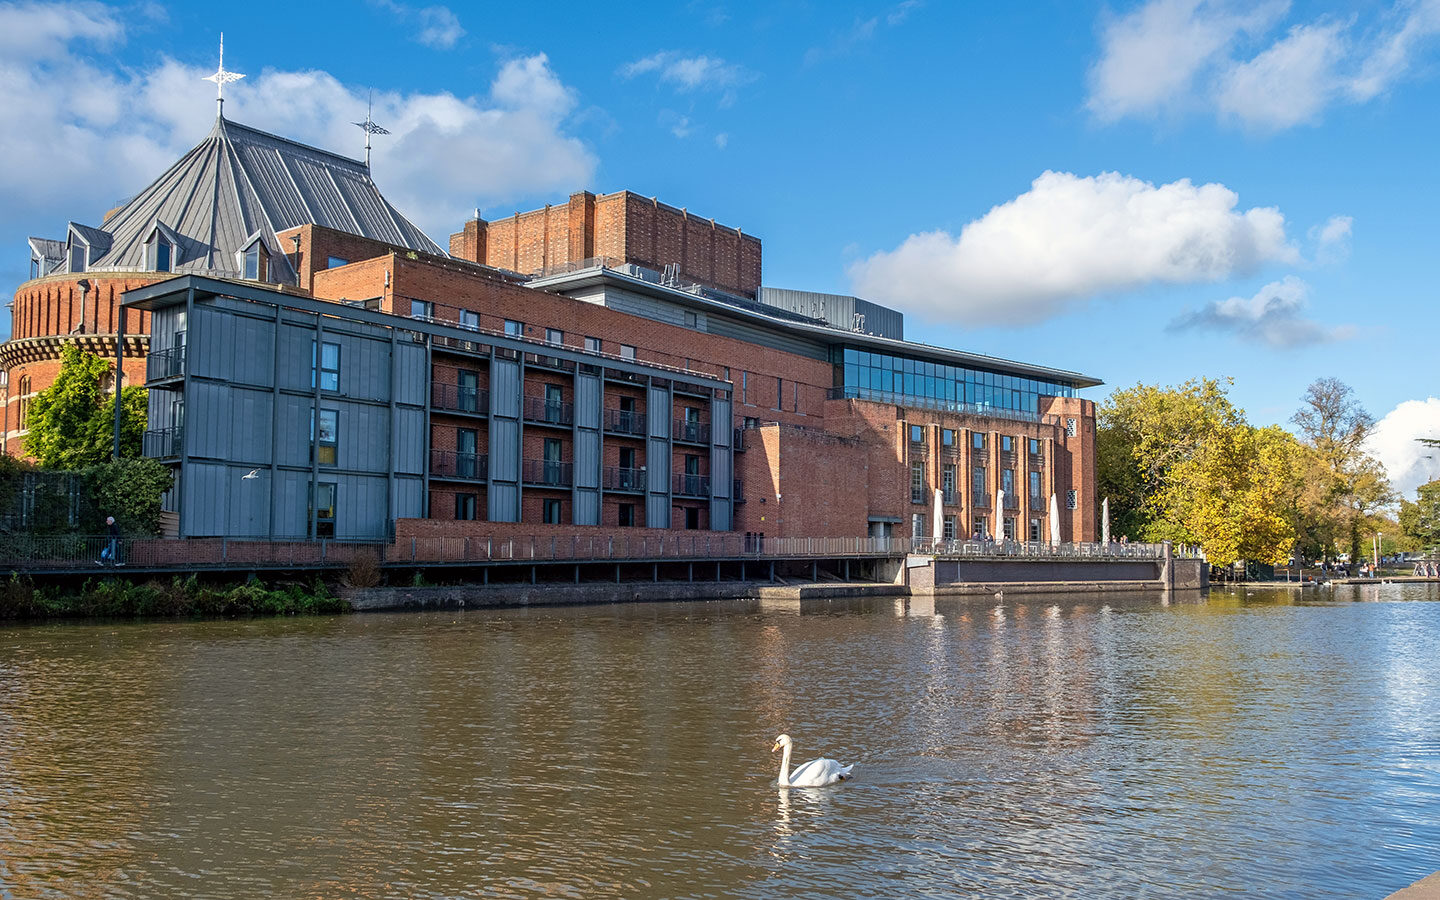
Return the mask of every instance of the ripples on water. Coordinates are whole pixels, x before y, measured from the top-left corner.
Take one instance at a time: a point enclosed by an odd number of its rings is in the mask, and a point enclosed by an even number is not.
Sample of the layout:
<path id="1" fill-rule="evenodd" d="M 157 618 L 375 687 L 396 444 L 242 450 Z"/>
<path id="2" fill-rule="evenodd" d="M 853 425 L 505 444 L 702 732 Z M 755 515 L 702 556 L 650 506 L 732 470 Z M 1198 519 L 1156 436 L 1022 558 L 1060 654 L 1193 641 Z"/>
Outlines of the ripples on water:
<path id="1" fill-rule="evenodd" d="M 801 615 L 747 604 L 667 605 L 227 622 L 55 625 L 0 629 L 0 897 L 710 897 L 755 896 L 1213 897 L 1378 898 L 1440 868 L 1440 602 L 1435 585 L 1337 591 L 1338 602 L 1292 604 L 1287 598 L 1215 594 L 1207 601 L 1163 605 L 1156 596 L 1012 600 L 999 607 L 968 601 L 860 601 Z M 857 780 L 825 790 L 777 789 L 770 742 L 782 730 L 795 736 L 797 763 L 822 754 L 857 763 Z"/>

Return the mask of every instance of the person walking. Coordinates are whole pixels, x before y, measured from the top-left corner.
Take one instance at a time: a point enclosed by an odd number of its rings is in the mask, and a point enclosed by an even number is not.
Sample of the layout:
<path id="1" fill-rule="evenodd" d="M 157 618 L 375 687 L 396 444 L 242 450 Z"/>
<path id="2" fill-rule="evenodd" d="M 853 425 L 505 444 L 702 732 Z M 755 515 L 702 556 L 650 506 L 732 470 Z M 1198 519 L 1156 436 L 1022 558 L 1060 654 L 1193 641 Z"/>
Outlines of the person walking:
<path id="1" fill-rule="evenodd" d="M 107 516 L 106 521 L 108 538 L 107 543 L 101 554 L 101 564 L 114 566 L 119 565 L 118 554 L 119 529 L 114 516 Z"/>

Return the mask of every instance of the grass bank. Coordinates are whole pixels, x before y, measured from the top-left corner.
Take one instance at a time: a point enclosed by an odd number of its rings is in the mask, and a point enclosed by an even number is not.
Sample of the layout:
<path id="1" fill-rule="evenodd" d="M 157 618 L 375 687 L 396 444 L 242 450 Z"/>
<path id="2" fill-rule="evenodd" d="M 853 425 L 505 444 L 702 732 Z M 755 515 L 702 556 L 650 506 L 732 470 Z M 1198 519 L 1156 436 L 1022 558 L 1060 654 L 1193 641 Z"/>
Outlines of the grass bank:
<path id="1" fill-rule="evenodd" d="M 309 586 L 294 584 L 272 590 L 257 580 L 236 584 L 201 584 L 195 577 L 134 583 L 120 578 L 87 581 L 79 590 L 34 585 L 23 576 L 12 576 L 0 591 L 0 620 L 95 617 L 172 617 L 316 615 L 350 612 L 349 604 L 332 594 L 319 579 Z"/>

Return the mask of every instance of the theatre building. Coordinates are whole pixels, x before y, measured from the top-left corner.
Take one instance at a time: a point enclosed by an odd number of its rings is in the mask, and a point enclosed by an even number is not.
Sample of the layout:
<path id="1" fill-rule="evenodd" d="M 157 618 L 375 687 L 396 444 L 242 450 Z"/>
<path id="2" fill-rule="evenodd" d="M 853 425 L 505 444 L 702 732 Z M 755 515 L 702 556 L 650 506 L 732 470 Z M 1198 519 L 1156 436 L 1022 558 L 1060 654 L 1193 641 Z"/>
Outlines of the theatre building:
<path id="1" fill-rule="evenodd" d="M 119 350 L 128 379 L 143 379 L 150 390 L 145 452 L 174 467 L 177 483 L 165 501 L 180 536 L 377 539 L 408 535 L 562 535 L 631 529 L 698 529 L 783 537 L 875 536 L 968 537 L 977 532 L 1020 539 L 1094 540 L 1094 406 L 1076 392 L 1101 382 L 1078 373 L 905 340 L 902 314 L 860 298 L 762 286 L 761 241 L 743 231 L 633 193 L 573 194 L 567 202 L 489 222 L 467 221 L 442 251 L 379 196 L 364 164 L 220 120 L 211 154 L 230 163 L 166 174 L 237 238 L 218 243 L 159 202 L 124 233 L 172 246 L 168 271 L 159 252 L 135 251 L 133 267 L 104 277 L 126 280 L 123 312 L 110 304 L 95 331 Z M 17 293 L 28 298 L 75 275 L 67 255 L 95 234 L 73 230 L 70 243 L 40 244 L 42 272 Z M 65 340 L 70 320 L 51 313 L 16 339 Z M 11 398 L 7 439 L 24 425 Z M 204 257 L 224 264 L 184 266 Z"/>

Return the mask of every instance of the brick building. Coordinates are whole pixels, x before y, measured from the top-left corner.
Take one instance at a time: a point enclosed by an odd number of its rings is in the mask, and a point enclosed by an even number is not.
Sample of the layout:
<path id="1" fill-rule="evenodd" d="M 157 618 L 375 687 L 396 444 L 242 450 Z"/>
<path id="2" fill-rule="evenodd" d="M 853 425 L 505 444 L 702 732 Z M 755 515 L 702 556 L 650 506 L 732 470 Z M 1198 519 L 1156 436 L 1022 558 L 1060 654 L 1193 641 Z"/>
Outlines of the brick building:
<path id="1" fill-rule="evenodd" d="M 321 218 L 319 201 L 260 229 L 265 265 L 174 269 L 197 277 L 156 285 L 170 273 L 148 272 L 128 286 L 123 325 L 106 323 L 106 335 L 153 332 L 154 348 L 126 343 L 125 355 L 149 352 L 145 376 L 151 389 L 146 452 L 176 466 L 178 487 L 168 500 L 185 535 L 377 538 L 396 533 L 572 533 L 578 528 L 712 529 L 782 537 L 892 535 L 964 538 L 977 532 L 1020 539 L 1094 540 L 1094 405 L 1076 392 L 1101 382 L 1079 373 L 907 341 L 901 313 L 861 298 L 763 287 L 757 237 L 625 191 L 573 194 L 567 203 L 488 222 L 475 217 L 450 238 L 448 254 L 422 236 Z M 310 164 L 350 171 L 359 164 L 303 147 Z M 53 337 L 71 320 L 47 313 L 39 330 Z M 21 291 L 38 291 L 53 274 L 41 274 Z"/>

